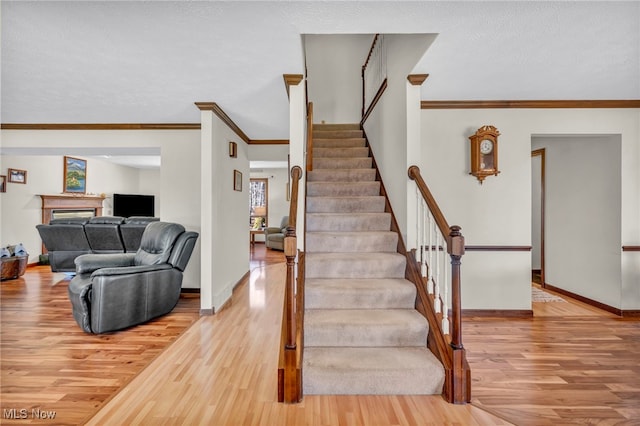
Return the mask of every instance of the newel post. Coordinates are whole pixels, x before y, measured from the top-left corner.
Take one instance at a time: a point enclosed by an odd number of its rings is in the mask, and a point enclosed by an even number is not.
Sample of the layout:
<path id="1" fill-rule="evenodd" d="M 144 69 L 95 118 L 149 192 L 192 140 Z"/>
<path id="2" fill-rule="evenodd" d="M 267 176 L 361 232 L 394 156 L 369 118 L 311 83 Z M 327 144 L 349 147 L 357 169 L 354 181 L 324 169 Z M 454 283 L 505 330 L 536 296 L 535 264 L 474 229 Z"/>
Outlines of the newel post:
<path id="1" fill-rule="evenodd" d="M 296 336 L 297 332 L 296 328 L 295 283 L 295 261 L 297 246 L 296 232 L 294 227 L 288 226 L 286 232 L 284 239 L 284 249 L 286 260 L 286 286 L 285 290 L 286 308 L 286 327 L 287 333 L 285 345 L 287 349 L 296 349 Z"/>
<path id="2" fill-rule="evenodd" d="M 460 273 L 461 267 L 461 258 L 464 253 L 465 248 L 463 235 L 461 233 L 461 227 L 455 225 L 450 227 L 449 239 L 450 239 L 451 272 L 452 300 L 452 321 L 451 346 L 455 349 L 459 349 L 463 348 L 462 340 L 461 319 L 461 277 Z"/>
<path id="3" fill-rule="evenodd" d="M 450 345 L 452 349 L 452 362 L 451 393 L 450 397 L 453 403 L 460 404 L 470 402 L 471 398 L 471 383 L 470 370 L 466 358 L 466 353 L 462 341 L 461 306 L 461 258 L 464 253 L 465 248 L 464 239 L 459 226 L 450 226 L 449 242 L 452 272 L 451 278 L 452 294 L 452 323 L 451 340 Z"/>

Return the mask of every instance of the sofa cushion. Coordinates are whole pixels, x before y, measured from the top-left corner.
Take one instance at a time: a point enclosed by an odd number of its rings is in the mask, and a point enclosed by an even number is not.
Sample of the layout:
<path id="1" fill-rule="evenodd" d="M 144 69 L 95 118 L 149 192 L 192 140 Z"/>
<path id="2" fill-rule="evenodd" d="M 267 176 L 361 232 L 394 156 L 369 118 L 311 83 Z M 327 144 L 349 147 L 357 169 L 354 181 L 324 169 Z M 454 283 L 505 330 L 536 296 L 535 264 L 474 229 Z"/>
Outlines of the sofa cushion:
<path id="1" fill-rule="evenodd" d="M 92 217 L 89 221 L 90 224 L 120 224 L 124 222 L 124 218 L 119 216 L 95 216 L 97 217 Z"/>

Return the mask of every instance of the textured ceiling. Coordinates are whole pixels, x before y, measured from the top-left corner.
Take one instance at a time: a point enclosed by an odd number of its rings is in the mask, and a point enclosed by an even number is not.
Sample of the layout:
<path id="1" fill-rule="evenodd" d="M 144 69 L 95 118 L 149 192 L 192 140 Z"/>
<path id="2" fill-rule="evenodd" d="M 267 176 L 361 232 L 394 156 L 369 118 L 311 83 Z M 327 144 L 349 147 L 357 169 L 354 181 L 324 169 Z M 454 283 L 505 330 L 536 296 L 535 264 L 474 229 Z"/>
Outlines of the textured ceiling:
<path id="1" fill-rule="evenodd" d="M 640 99 L 640 2 L 519 2 L 449 1 L 394 2 L 390 1 L 301 2 L 131 1 L 12 2 L 1 1 L 2 33 L 1 74 L 1 122 L 6 123 L 196 123 L 200 116 L 195 101 L 215 101 L 251 139 L 280 139 L 288 137 L 288 105 L 282 75 L 304 73 L 301 34 L 380 33 L 435 33 L 439 35 L 413 72 L 431 74 L 422 88 L 422 99 L 449 100 L 578 99 Z"/>

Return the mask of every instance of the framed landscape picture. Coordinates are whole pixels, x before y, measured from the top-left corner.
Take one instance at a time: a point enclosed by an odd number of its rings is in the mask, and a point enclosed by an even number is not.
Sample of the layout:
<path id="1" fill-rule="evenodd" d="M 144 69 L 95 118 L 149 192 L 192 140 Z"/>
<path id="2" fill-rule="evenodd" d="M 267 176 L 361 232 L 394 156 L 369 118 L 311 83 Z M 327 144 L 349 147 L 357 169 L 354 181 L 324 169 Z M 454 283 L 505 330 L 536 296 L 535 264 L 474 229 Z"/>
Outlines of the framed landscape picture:
<path id="1" fill-rule="evenodd" d="M 86 160 L 65 156 L 64 159 L 64 181 L 63 192 L 68 193 L 86 193 L 86 182 L 87 164 Z"/>

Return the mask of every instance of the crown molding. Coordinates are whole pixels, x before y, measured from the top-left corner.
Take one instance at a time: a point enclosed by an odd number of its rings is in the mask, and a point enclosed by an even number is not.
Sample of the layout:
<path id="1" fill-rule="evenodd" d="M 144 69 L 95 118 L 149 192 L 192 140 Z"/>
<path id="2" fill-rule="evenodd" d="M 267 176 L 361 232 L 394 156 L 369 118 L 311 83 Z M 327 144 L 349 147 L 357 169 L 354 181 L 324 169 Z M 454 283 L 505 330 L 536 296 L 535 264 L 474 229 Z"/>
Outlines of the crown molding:
<path id="1" fill-rule="evenodd" d="M 289 92 L 290 92 L 289 88 L 292 84 L 296 86 L 301 82 L 304 77 L 302 74 L 283 74 L 284 83 L 286 88 L 287 95 L 289 98 Z"/>
<path id="2" fill-rule="evenodd" d="M 421 109 L 498 109 L 521 108 L 525 109 L 529 108 L 533 109 L 540 108 L 544 109 L 557 108 L 640 108 L 640 100 L 465 100 L 455 101 L 451 100 L 435 101 L 423 101 L 421 103 Z"/>
<path id="3" fill-rule="evenodd" d="M 222 109 L 217 103 L 213 102 L 195 102 L 195 105 L 202 111 L 211 111 L 215 114 L 235 133 L 246 143 L 248 144 L 250 143 L 250 139 L 233 121 Z"/>
<path id="4" fill-rule="evenodd" d="M 200 123 L 2 123 L 0 126 L 2 130 L 199 130 L 201 127 Z"/>
<path id="5" fill-rule="evenodd" d="M 417 85 L 419 86 L 423 84 L 425 80 L 429 77 L 429 74 L 411 74 L 407 76 L 407 80 L 413 85 Z"/>

